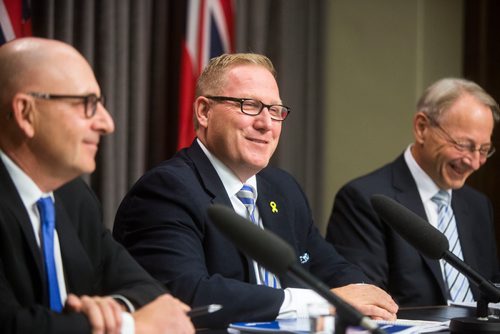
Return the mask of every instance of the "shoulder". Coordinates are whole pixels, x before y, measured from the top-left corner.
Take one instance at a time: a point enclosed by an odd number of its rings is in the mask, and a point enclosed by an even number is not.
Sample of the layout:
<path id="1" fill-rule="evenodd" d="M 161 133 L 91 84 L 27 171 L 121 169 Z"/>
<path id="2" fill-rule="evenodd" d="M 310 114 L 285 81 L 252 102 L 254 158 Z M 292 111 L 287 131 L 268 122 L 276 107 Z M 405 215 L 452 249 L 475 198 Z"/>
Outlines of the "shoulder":
<path id="1" fill-rule="evenodd" d="M 119 206 L 115 219 L 115 230 L 118 225 L 124 224 L 125 221 L 146 223 L 146 216 L 150 221 L 170 218 L 175 216 L 184 218 L 190 214 L 199 217 L 205 212 L 202 209 L 210 199 L 210 192 L 206 189 L 198 167 L 193 160 L 187 156 L 181 151 L 170 159 L 163 162 L 146 172 L 131 188 L 127 193 Z M 161 217 L 157 217 L 159 212 L 161 212 Z"/>
<path id="2" fill-rule="evenodd" d="M 260 179 L 265 182 L 274 189 L 279 192 L 282 192 L 288 190 L 301 190 L 300 186 L 296 179 L 289 173 L 282 169 L 273 167 L 266 167 L 257 174 L 258 179 Z"/>
<path id="3" fill-rule="evenodd" d="M 480 201 L 489 201 L 488 197 L 483 193 L 477 190 L 470 186 L 466 185 L 465 184 L 462 188 L 453 191 L 453 196 L 459 196 L 462 198 L 474 199 Z"/>
<path id="4" fill-rule="evenodd" d="M 80 178 L 76 178 L 54 191 L 55 201 L 61 203 L 67 213 L 73 221 L 77 221 L 83 217 L 89 217 L 101 219 L 102 211 L 101 203 L 93 191 L 85 181 Z"/>
<path id="5" fill-rule="evenodd" d="M 196 164 L 185 155 L 179 153 L 170 159 L 163 162 L 144 173 L 132 187 L 130 191 L 133 193 L 142 189 L 146 188 L 152 191 L 157 191 L 161 193 L 168 191 L 170 189 L 180 187 L 191 187 L 199 183 L 197 179 Z"/>
<path id="6" fill-rule="evenodd" d="M 258 175 L 267 180 L 272 181 L 277 180 L 275 179 L 284 180 L 294 180 L 294 177 L 289 173 L 282 169 L 274 167 L 269 166 L 259 171 Z"/>
<path id="7" fill-rule="evenodd" d="M 458 202 L 460 205 L 465 206 L 471 210 L 479 210 L 477 211 L 492 210 L 492 205 L 490 199 L 483 193 L 465 184 L 462 188 L 453 191 L 453 201 Z"/>
<path id="8" fill-rule="evenodd" d="M 54 193 L 56 200 L 61 201 L 65 207 L 71 207 L 75 208 L 83 205 L 100 207 L 100 203 L 95 194 L 92 190 L 82 178 L 76 178 L 57 189 Z"/>
<path id="9" fill-rule="evenodd" d="M 398 168 L 394 162 L 391 162 L 364 175 L 352 179 L 342 186 L 338 193 L 341 195 L 347 193 L 357 193 L 360 195 L 369 196 L 377 192 L 388 192 L 392 187 L 395 169 Z"/>

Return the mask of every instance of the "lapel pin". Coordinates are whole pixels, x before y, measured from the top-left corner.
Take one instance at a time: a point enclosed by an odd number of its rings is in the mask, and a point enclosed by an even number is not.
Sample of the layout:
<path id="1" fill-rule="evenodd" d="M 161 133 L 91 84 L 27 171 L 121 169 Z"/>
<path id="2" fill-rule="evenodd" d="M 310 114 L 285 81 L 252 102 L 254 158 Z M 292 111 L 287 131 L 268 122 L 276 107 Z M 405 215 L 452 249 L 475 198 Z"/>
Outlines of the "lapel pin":
<path id="1" fill-rule="evenodd" d="M 303 264 L 309 262 L 310 256 L 308 252 L 306 251 L 303 255 L 299 256 L 300 263 Z"/>
<path id="2" fill-rule="evenodd" d="M 278 213 L 278 210 L 276 202 L 272 201 L 269 204 L 271 208 L 273 213 Z"/>

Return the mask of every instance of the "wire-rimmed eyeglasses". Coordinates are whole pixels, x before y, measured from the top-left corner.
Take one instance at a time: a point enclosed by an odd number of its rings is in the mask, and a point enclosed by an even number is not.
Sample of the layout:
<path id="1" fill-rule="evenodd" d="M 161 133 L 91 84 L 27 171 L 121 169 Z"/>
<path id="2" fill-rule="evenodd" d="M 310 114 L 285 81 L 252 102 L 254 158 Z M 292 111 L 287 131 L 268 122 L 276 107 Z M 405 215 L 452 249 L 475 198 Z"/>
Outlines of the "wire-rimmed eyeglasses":
<path id="1" fill-rule="evenodd" d="M 496 151 L 495 147 L 491 143 L 487 144 L 483 144 L 478 147 L 475 143 L 468 141 L 459 141 L 454 139 L 437 121 L 430 117 L 427 117 L 432 125 L 433 126 L 441 131 L 441 133 L 445 135 L 444 139 L 454 147 L 457 151 L 462 152 L 467 152 L 473 154 L 477 151 L 479 152 L 481 158 L 486 159 L 491 157 Z"/>

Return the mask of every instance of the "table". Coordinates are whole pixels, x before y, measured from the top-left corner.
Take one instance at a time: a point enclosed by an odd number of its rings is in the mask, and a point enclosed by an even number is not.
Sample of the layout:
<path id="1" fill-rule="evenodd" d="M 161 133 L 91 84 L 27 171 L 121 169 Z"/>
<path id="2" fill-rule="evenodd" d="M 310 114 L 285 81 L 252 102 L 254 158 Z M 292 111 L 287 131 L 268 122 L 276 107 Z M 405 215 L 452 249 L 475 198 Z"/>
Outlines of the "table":
<path id="1" fill-rule="evenodd" d="M 442 321 L 452 320 L 452 318 L 463 317 L 473 317 L 475 312 L 474 310 L 465 307 L 449 306 L 433 306 L 429 307 L 412 307 L 400 308 L 398 314 L 398 318 L 403 319 L 419 320 Z M 216 330 L 206 329 L 197 330 L 197 334 L 227 334 L 227 330 L 220 329 Z M 448 331 L 435 332 L 442 334 L 451 333 Z"/>
<path id="2" fill-rule="evenodd" d="M 468 317 L 475 318 L 475 309 L 468 308 L 464 307 L 452 306 L 434 306 L 432 307 L 423 307 L 401 308 L 398 314 L 398 318 L 406 319 L 419 320 L 446 321 L 455 318 Z M 445 332 L 442 331 L 438 333 L 450 333 L 449 331 Z"/>
<path id="3" fill-rule="evenodd" d="M 444 321 L 449 320 L 453 318 L 460 317 L 465 317 L 474 316 L 474 310 L 468 308 L 455 306 L 432 306 L 428 307 L 410 307 L 400 308 L 398 314 L 398 318 L 404 319 L 419 320 Z"/>

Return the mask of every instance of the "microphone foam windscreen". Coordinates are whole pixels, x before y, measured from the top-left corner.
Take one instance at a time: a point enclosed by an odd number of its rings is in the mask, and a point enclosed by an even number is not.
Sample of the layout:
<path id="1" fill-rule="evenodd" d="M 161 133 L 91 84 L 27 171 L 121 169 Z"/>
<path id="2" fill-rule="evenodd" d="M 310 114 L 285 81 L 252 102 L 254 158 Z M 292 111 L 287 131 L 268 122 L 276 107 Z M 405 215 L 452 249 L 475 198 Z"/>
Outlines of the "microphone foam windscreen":
<path id="1" fill-rule="evenodd" d="M 243 252 L 252 258 L 265 268 L 277 275 L 282 275 L 286 273 L 288 269 L 296 260 L 295 253 L 291 246 L 282 239 L 271 232 L 260 228 L 250 221 L 238 215 L 233 209 L 218 204 L 210 206 L 207 210 L 208 215 L 217 228 L 228 238 Z"/>
<path id="2" fill-rule="evenodd" d="M 421 253 L 430 258 L 435 259 L 441 259 L 449 247 L 449 243 L 446 237 L 438 230 L 419 216 L 404 206 L 400 204 L 391 198 L 380 194 L 376 194 L 371 197 L 371 203 L 375 211 L 378 215 L 380 219 L 389 225 L 402 237 Z"/>

